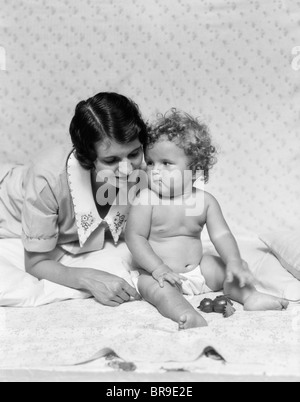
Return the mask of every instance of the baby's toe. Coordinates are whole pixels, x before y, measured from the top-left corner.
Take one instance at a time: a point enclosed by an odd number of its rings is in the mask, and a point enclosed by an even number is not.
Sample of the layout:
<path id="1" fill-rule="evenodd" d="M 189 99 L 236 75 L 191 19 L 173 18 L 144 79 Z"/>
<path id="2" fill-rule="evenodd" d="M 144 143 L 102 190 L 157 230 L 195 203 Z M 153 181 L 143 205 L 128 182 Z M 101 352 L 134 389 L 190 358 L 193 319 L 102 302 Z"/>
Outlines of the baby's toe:
<path id="1" fill-rule="evenodd" d="M 187 317 L 188 316 L 184 315 L 182 316 L 181 316 L 178 325 L 179 323 L 179 330 L 184 330 L 187 322 Z"/>

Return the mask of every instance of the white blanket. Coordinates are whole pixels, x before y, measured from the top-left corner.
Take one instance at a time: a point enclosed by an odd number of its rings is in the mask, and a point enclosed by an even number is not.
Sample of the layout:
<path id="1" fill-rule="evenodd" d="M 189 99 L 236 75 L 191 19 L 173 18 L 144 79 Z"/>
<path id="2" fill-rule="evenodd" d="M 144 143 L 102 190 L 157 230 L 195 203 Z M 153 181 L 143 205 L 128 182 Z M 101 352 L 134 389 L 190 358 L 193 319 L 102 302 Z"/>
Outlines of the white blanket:
<path id="1" fill-rule="evenodd" d="M 0 377 L 11 371 L 15 373 L 36 369 L 62 373 L 99 372 L 112 374 L 122 369 L 118 364 L 121 360 L 101 359 L 83 366 L 73 365 L 91 358 L 102 348 L 111 348 L 124 360 L 132 363 L 136 373 L 164 373 L 168 371 L 184 370 L 191 373 L 234 374 L 300 376 L 300 306 L 292 303 L 286 312 L 262 312 L 256 313 L 244 312 L 241 306 L 235 303 L 237 313 L 228 320 L 217 314 L 205 315 L 210 327 L 178 332 L 176 323 L 164 318 L 147 302 L 131 302 L 114 309 L 102 306 L 93 299 L 64 301 L 68 299 L 81 299 L 89 297 L 87 293 L 65 288 L 46 281 L 39 281 L 24 272 L 22 251 L 19 240 L 9 241 L 0 241 L 0 303 L 7 306 L 27 306 L 23 308 L 0 308 Z M 283 269 L 275 257 L 269 254 L 255 236 L 239 235 L 239 244 L 243 255 L 260 282 L 260 289 L 275 295 L 300 299 L 300 282 Z M 130 282 L 129 267 L 130 257 L 124 244 L 116 250 L 112 244 L 107 243 L 105 250 L 75 259 L 69 256 L 64 257 L 64 264 L 71 266 L 90 266 L 119 274 Z M 203 352 L 208 345 L 212 347 L 226 360 L 226 364 L 204 357 Z M 196 308 L 201 299 L 208 296 L 215 298 L 214 294 L 189 299 Z M 205 251 L 213 252 L 211 244 L 204 239 Z"/>
<path id="2" fill-rule="evenodd" d="M 103 348 L 111 348 L 123 359 L 134 364 L 133 369 L 135 373 L 164 373 L 169 370 L 183 370 L 193 373 L 238 374 L 267 375 L 300 376 L 300 306 L 293 305 L 285 312 L 264 312 L 254 313 L 246 312 L 235 302 L 237 310 L 235 315 L 227 319 L 218 314 L 205 314 L 209 327 L 178 332 L 176 324 L 162 317 L 155 308 L 144 302 L 134 302 L 125 304 L 118 308 L 106 308 L 91 299 L 70 301 L 31 309 L 0 309 L 2 328 L 0 332 L 0 376 L 7 369 L 15 371 L 39 369 L 64 372 L 104 372 L 112 374 L 122 369 L 116 361 L 103 358 L 89 364 L 75 367 L 75 364 L 90 358 Z M 206 346 L 212 346 L 227 362 L 216 361 L 201 355 Z M 194 306 L 198 306 L 203 296 L 191 300 Z M 208 294 L 214 298 L 216 294 Z"/>

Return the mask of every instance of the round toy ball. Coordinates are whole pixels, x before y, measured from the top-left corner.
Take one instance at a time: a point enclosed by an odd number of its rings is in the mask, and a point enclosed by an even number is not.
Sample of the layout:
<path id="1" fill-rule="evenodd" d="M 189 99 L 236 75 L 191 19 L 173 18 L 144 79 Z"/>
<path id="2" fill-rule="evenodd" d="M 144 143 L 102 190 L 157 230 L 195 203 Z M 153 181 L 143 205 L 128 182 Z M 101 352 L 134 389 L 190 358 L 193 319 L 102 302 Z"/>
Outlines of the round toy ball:
<path id="1" fill-rule="evenodd" d="M 231 304 L 231 301 L 225 296 L 218 296 L 213 302 L 213 308 L 214 312 L 219 313 L 223 313 L 228 303 Z"/>
<path id="2" fill-rule="evenodd" d="M 214 311 L 214 307 L 213 302 L 211 299 L 205 298 L 200 304 L 200 306 L 198 308 L 203 312 L 208 313 L 212 313 Z"/>

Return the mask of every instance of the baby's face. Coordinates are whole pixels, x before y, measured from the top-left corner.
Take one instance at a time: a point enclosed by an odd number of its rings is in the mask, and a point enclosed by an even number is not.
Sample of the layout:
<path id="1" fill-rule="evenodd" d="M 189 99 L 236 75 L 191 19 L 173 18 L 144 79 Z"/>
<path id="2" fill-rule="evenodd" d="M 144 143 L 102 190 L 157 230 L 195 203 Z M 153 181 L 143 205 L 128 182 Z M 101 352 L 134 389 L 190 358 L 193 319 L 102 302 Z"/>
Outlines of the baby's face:
<path id="1" fill-rule="evenodd" d="M 192 190 L 192 177 L 189 165 L 189 159 L 186 155 L 183 149 L 167 139 L 163 139 L 147 149 L 145 156 L 145 160 L 147 165 L 147 170 L 150 186 L 153 191 L 165 198 L 173 198 L 184 194 Z"/>

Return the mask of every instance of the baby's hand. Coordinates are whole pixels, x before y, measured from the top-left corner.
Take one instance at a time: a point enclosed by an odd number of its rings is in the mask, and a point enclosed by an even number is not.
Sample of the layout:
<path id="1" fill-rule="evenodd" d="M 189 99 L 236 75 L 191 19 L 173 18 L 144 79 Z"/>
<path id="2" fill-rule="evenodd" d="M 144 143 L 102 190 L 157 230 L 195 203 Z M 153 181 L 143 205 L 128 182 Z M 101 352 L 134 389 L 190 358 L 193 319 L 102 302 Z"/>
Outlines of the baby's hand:
<path id="1" fill-rule="evenodd" d="M 183 280 L 187 279 L 173 272 L 168 266 L 164 265 L 162 265 L 154 271 L 153 271 L 152 275 L 155 280 L 157 280 L 161 288 L 165 287 L 164 286 L 165 281 L 170 283 L 170 284 L 174 286 L 178 285 L 181 286 Z"/>
<path id="2" fill-rule="evenodd" d="M 248 285 L 249 286 L 253 286 L 255 281 L 255 279 L 246 262 L 242 260 L 237 260 L 235 261 L 230 261 L 227 265 L 226 269 L 227 273 L 226 278 L 226 282 L 232 283 L 234 280 L 235 277 L 239 282 L 240 287 L 242 288 Z"/>

